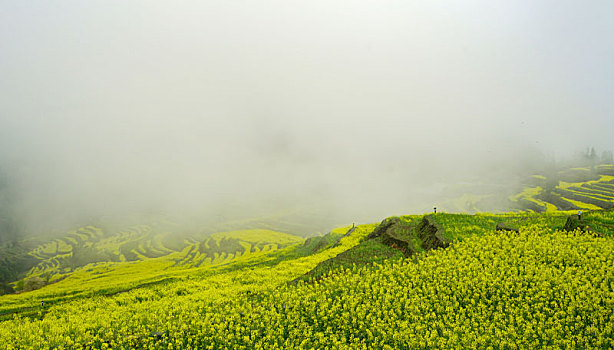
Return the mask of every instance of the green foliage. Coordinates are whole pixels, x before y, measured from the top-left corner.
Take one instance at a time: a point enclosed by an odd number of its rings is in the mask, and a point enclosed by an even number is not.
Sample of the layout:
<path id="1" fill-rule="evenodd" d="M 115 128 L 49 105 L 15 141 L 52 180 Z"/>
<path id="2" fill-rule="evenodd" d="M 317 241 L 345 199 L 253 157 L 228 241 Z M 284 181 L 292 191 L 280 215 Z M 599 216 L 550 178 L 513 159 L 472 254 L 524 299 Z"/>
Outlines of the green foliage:
<path id="1" fill-rule="evenodd" d="M 13 204 L 15 195 L 14 191 L 7 176 L 0 166 L 0 244 L 8 242 L 13 242 L 17 239 L 21 232 L 18 222 L 15 219 Z"/>
<path id="2" fill-rule="evenodd" d="M 163 252 L 163 237 L 144 227 L 122 233 L 129 240 L 138 235 L 159 237 L 133 247 L 139 261 L 89 263 L 67 274 L 37 274 L 16 283 L 16 288 L 35 291 L 0 296 L 0 348 L 132 349 L 137 348 L 160 349 L 303 349 L 346 348 L 350 349 L 481 348 L 610 348 L 614 346 L 614 269 L 614 211 L 597 210 L 583 212 L 582 222 L 605 236 L 561 231 L 570 213 L 437 214 L 426 217 L 410 216 L 390 218 L 379 236 L 371 236 L 378 224 L 339 228 L 326 235 L 301 244 L 298 237 L 268 230 L 220 232 L 201 240 L 187 241 L 184 248 L 156 258 L 143 257 L 148 250 Z M 409 259 L 385 241 L 386 234 L 424 246 L 421 225 L 427 225 L 453 242 L 450 248 L 412 253 Z M 81 248 L 94 247 L 98 241 L 107 253 L 115 249 L 102 230 L 86 229 L 72 235 Z M 50 262 L 74 246 L 60 240 L 31 249 L 31 253 Z M 507 227 L 519 228 L 519 232 L 494 232 L 500 222 Z"/>
<path id="3" fill-rule="evenodd" d="M 292 281 L 294 283 L 301 281 L 312 281 L 317 280 L 340 268 L 350 269 L 358 266 L 380 264 L 386 261 L 391 260 L 401 259 L 405 256 L 400 250 L 393 248 L 382 242 L 382 237 L 366 240 L 354 247 L 347 250 L 332 258 L 322 262 L 306 274 Z"/>
<path id="4" fill-rule="evenodd" d="M 15 293 L 14 292 L 14 288 L 9 284 L 5 282 L 0 282 L 0 295 L 9 294 Z"/>
<path id="5" fill-rule="evenodd" d="M 7 284 L 21 278 L 25 273 L 39 262 L 36 258 L 28 254 L 34 242 L 10 242 L 0 245 L 0 284 Z M 0 295 L 3 294 L 0 290 Z"/>
<path id="6" fill-rule="evenodd" d="M 529 224 L 514 234 L 472 233 L 449 249 L 436 250 L 415 260 L 407 259 L 336 269 L 315 283 L 285 284 L 320 262 L 358 245 L 374 227 L 362 229 L 342 239 L 340 245 L 310 256 L 280 261 L 275 265 L 256 265 L 186 276 L 178 280 L 138 289 L 108 297 L 91 297 L 49 306 L 39 319 L 19 317 L 0 323 L 0 343 L 7 349 L 32 348 L 197 349 L 314 349 L 335 348 L 362 349 L 479 348 L 610 348 L 614 346 L 614 293 L 611 288 L 614 282 L 614 240 L 582 234 L 553 231 L 541 225 Z M 464 221 L 459 217 L 441 217 L 441 222 Z M 489 219 L 479 218 L 485 224 Z"/>
<path id="7" fill-rule="evenodd" d="M 25 280 L 23 285 L 23 289 L 20 291 L 26 292 L 36 290 L 41 288 L 46 285 L 46 281 L 41 278 L 36 277 L 32 277 Z"/>
<path id="8" fill-rule="evenodd" d="M 492 214 L 484 213 L 472 215 L 462 214 L 450 214 L 444 213 L 433 215 L 434 220 L 441 225 L 447 237 L 451 240 L 463 240 L 472 236 L 489 234 L 495 231 L 497 224 L 501 223 L 508 227 L 519 228 L 524 228 L 533 225 L 539 225 L 556 229 L 562 229 L 568 215 L 564 213 L 554 212 L 552 213 L 520 213 Z"/>
<path id="9" fill-rule="evenodd" d="M 593 211 L 589 211 L 582 214 L 582 221 L 589 227 L 591 231 L 610 236 L 614 236 L 614 210 L 603 211 L 605 210 L 595 210 Z"/>
<path id="10" fill-rule="evenodd" d="M 307 238 L 301 246 L 297 248 L 296 253 L 301 256 L 313 254 L 328 248 L 332 246 L 336 242 L 344 235 L 339 232 L 330 232 L 323 236 L 318 236 Z"/>

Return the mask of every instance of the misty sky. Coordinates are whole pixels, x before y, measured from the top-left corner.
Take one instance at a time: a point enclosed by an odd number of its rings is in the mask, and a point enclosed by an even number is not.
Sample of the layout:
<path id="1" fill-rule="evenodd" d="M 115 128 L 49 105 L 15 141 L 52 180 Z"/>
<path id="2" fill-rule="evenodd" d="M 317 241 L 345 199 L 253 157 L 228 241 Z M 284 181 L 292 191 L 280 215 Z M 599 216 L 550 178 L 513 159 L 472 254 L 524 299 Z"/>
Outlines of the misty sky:
<path id="1" fill-rule="evenodd" d="M 376 211 L 384 200 L 400 210 L 414 207 L 421 191 L 433 182 L 460 180 L 498 166 L 503 160 L 509 165 L 538 151 L 561 157 L 591 145 L 600 150 L 614 149 L 614 1 L 243 1 L 0 1 L 0 167 L 17 185 L 22 210 L 35 217 L 133 209 L 195 209 L 215 205 L 221 201 L 278 196 L 297 202 L 316 195 L 340 207 L 353 205 Z"/>

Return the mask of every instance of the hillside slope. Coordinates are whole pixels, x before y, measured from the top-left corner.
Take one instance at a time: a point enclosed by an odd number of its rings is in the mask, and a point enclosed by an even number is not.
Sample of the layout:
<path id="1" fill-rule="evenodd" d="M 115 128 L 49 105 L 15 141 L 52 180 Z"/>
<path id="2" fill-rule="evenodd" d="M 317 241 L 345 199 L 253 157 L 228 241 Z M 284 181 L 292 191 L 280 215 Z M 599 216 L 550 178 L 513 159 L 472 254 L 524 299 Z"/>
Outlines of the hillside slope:
<path id="1" fill-rule="evenodd" d="M 491 184 L 474 184 L 470 183 L 448 186 L 444 191 L 445 198 L 441 200 L 440 209 L 452 212 L 466 212 L 475 213 L 487 211 L 524 211 L 547 212 L 560 211 L 606 209 L 614 207 L 614 164 L 602 164 L 588 167 L 566 167 L 554 169 L 547 169 L 540 173 L 520 177 L 517 182 L 499 182 Z"/>
<path id="2" fill-rule="evenodd" d="M 151 262 L 155 261 L 167 267 L 167 262 L 180 267 L 197 267 L 204 265 L 227 263 L 237 257 L 280 249 L 302 241 L 301 237 L 263 228 L 211 232 L 211 229 L 194 229 L 188 230 L 172 222 L 165 220 L 149 220 L 144 223 L 119 225 L 99 224 L 83 226 L 67 232 L 53 234 L 52 238 L 39 237 L 4 243 L 0 248 L 0 295 L 14 291 L 29 291 L 68 277 L 81 270 L 110 265 L 126 265 L 121 263 Z M 269 227 L 255 219 L 252 223 L 241 222 L 215 226 L 220 228 L 231 227 L 248 227 L 253 224 L 262 227 Z"/>
<path id="3" fill-rule="evenodd" d="M 202 348 L 271 349 L 340 347 L 351 348 L 431 348 L 452 347 L 505 348 L 514 344 L 521 347 L 606 348 L 613 346 L 614 271 L 610 268 L 614 262 L 614 211 L 585 212 L 581 221 L 588 230 L 563 231 L 570 217 L 567 213 L 527 213 L 466 215 L 462 214 L 443 214 L 389 218 L 378 224 L 340 228 L 323 237 L 216 267 L 178 269 L 164 278 L 121 293 L 78 293 L 57 289 L 64 281 L 33 292 L 0 297 L 0 302 L 7 318 L 0 322 L 0 344 L 7 349 L 29 348 Z M 449 244 L 449 248 L 430 246 L 429 240 L 436 232 Z M 116 278 L 122 274 L 117 269 L 107 275 Z M 410 244 L 423 250 L 406 249 Z M 137 266 L 145 262 L 126 263 Z"/>

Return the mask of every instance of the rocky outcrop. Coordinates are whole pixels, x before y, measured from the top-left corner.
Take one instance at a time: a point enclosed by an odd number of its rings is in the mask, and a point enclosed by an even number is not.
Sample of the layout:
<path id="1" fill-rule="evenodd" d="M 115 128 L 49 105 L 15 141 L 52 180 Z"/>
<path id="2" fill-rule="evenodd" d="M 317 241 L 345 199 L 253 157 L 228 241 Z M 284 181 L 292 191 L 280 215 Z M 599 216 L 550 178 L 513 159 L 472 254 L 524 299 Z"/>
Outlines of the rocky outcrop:
<path id="1" fill-rule="evenodd" d="M 420 242 L 420 246 L 423 250 L 427 250 L 448 247 L 450 243 L 443 235 L 443 230 L 435 221 L 431 215 L 425 215 L 419 223 L 413 226 L 407 223 L 402 222 L 399 218 L 395 217 L 388 218 L 382 221 L 378 227 L 367 237 L 369 239 L 381 237 L 383 243 L 400 250 L 407 256 L 408 256 L 421 250 L 413 244 Z"/>
<path id="2" fill-rule="evenodd" d="M 575 215 L 570 215 L 567 219 L 565 224 L 563 228 L 564 231 L 568 231 L 569 232 L 574 231 L 578 229 L 582 231 L 583 232 L 593 232 L 587 222 L 578 218 L 578 215 L 573 214 Z"/>
<path id="3" fill-rule="evenodd" d="M 383 220 L 376 228 L 372 233 L 367 236 L 367 239 L 370 239 L 374 238 L 379 237 L 386 232 L 392 227 L 396 226 L 400 223 L 400 219 L 397 217 L 391 217 Z"/>
<path id="4" fill-rule="evenodd" d="M 443 235 L 443 229 L 435 221 L 431 215 L 425 215 L 420 223 L 417 228 L 417 232 L 419 237 L 422 241 L 422 247 L 426 250 L 441 248 L 445 248 L 449 246 L 450 242 Z"/>

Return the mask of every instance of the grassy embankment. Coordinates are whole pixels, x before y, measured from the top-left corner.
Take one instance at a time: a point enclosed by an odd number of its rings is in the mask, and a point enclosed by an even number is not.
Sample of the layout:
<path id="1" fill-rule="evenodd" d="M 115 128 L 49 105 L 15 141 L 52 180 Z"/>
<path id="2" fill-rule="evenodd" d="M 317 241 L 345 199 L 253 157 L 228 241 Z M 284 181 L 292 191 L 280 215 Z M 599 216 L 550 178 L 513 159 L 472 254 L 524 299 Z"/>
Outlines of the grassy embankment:
<path id="1" fill-rule="evenodd" d="M 340 228 L 327 236 L 266 253 L 243 257 L 225 265 L 184 268 L 176 265 L 172 279 L 117 294 L 93 293 L 62 299 L 36 310 L 38 300 L 81 288 L 82 281 L 67 279 L 33 292 L 0 297 L 1 305 L 12 304 L 15 315 L 0 324 L 0 343 L 6 348 L 105 348 L 322 348 L 326 346 L 354 348 L 435 348 L 446 347 L 513 348 L 517 347 L 564 348 L 608 348 L 613 346 L 614 272 L 611 268 L 614 258 L 614 213 L 610 211 L 589 211 L 583 214 L 582 226 L 586 231 L 562 232 L 569 218 L 567 213 L 443 214 L 390 218 L 379 224 Z M 109 279 L 120 278 L 122 269 L 104 272 Z M 247 240 L 247 235 L 237 233 L 230 236 Z M 94 277 L 98 270 L 82 271 Z M 508 231 L 495 231 L 497 223 Z M 17 305 L 24 306 L 23 313 L 16 309 Z M 133 265 L 146 264 L 154 258 Z M 450 247 L 441 250 L 438 244 Z"/>

